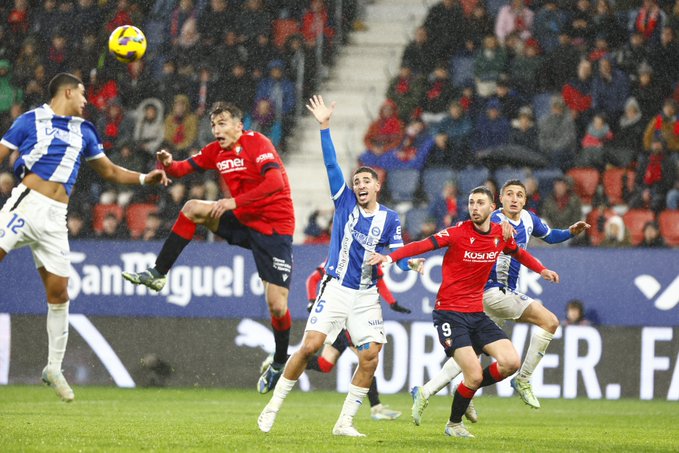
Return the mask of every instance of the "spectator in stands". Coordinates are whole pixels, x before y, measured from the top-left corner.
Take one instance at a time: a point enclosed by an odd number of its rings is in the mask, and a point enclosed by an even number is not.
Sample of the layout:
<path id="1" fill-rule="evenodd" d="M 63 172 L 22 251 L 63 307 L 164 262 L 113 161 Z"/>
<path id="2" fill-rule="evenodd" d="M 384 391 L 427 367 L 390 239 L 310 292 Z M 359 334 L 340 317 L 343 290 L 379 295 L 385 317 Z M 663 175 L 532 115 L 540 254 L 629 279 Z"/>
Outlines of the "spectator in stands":
<path id="1" fill-rule="evenodd" d="M 76 10 L 72 17 L 74 30 L 77 30 L 85 35 L 97 35 L 101 30 L 103 15 L 98 3 L 94 0 L 78 0 L 78 5 Z"/>
<path id="2" fill-rule="evenodd" d="M 197 138 L 198 128 L 198 118 L 191 110 L 189 100 L 186 95 L 180 94 L 175 96 L 171 112 L 165 117 L 165 142 L 175 150 L 182 156 L 186 157 L 186 154 Z"/>
<path id="3" fill-rule="evenodd" d="M 501 7 L 498 13 L 495 24 L 495 34 L 498 39 L 500 44 L 504 44 L 506 37 L 513 32 L 517 32 L 522 40 L 524 41 L 531 37 L 533 24 L 534 15 L 533 11 L 524 4 L 524 0 L 511 0 L 510 4 L 507 4 Z"/>
<path id="4" fill-rule="evenodd" d="M 583 302 L 578 299 L 572 299 L 567 303 L 566 308 L 565 319 L 560 323 L 564 326 L 574 325 L 587 326 L 592 324 L 585 316 L 585 311 Z"/>
<path id="5" fill-rule="evenodd" d="M 304 242 L 306 244 L 328 244 L 330 241 L 330 234 L 333 216 L 331 211 L 316 209 L 309 216 L 307 225 L 304 230 L 305 237 Z"/>
<path id="6" fill-rule="evenodd" d="M 482 46 L 483 37 L 494 34 L 494 26 L 493 19 L 489 15 L 484 3 L 479 1 L 474 6 L 470 15 L 465 17 L 465 27 L 466 31 L 465 36 L 465 53 L 473 54 L 474 50 Z"/>
<path id="7" fill-rule="evenodd" d="M 35 39 L 29 37 L 25 40 L 20 49 L 19 54 L 14 64 L 13 77 L 18 86 L 24 87 L 28 81 L 32 78 L 36 67 L 41 63 L 41 57 L 38 53 Z"/>
<path id="8" fill-rule="evenodd" d="M 242 62 L 238 61 L 233 64 L 229 75 L 223 83 L 224 92 L 223 96 L 242 110 L 246 112 L 250 110 L 254 104 L 256 88 L 256 82 L 247 70 L 245 65 Z"/>
<path id="9" fill-rule="evenodd" d="M 575 124 L 570 114 L 566 112 L 565 104 L 561 96 L 553 96 L 551 100 L 551 109 L 550 114 L 543 118 L 538 125 L 538 139 L 540 150 L 548 159 L 551 167 L 560 168 L 565 171 L 571 168 L 575 154 L 576 142 L 576 135 Z M 560 221 L 555 224 L 562 224 Z"/>
<path id="10" fill-rule="evenodd" d="M 575 9 L 570 15 L 569 21 L 567 25 L 567 29 L 574 42 L 575 46 L 584 51 L 588 49 L 594 37 L 595 30 L 593 21 L 591 4 L 589 0 L 577 0 L 575 3 Z"/>
<path id="11" fill-rule="evenodd" d="M 533 121 L 532 109 L 526 105 L 519 110 L 518 118 L 512 122 L 512 128 L 509 143 L 513 145 L 524 147 L 533 152 L 539 152 L 538 135 L 537 130 Z"/>
<path id="12" fill-rule="evenodd" d="M 660 32 L 667 22 L 667 15 L 659 6 L 656 0 L 643 0 L 642 6 L 630 15 L 630 20 L 629 27 L 630 31 L 636 31 L 642 35 L 646 44 L 652 46 L 657 45 L 660 41 Z"/>
<path id="13" fill-rule="evenodd" d="M 473 130 L 472 122 L 458 101 L 452 101 L 449 106 L 448 115 L 442 119 L 440 123 L 433 128 L 435 143 L 435 148 L 430 152 L 427 160 L 426 167 L 451 167 L 457 169 L 463 168 L 471 162 L 470 147 L 470 143 Z"/>
<path id="14" fill-rule="evenodd" d="M 629 232 L 625 226 L 623 219 L 617 215 L 613 215 L 607 219 L 604 225 L 604 238 L 599 246 L 602 247 L 616 248 L 623 247 L 629 247 L 631 244 Z"/>
<path id="15" fill-rule="evenodd" d="M 208 5 L 202 11 L 199 15 L 198 22 L 198 29 L 201 39 L 201 45 L 203 48 L 203 54 L 206 55 L 223 41 L 224 31 L 235 30 L 237 19 L 237 15 L 234 7 L 229 5 L 228 0 L 210 0 Z"/>
<path id="16" fill-rule="evenodd" d="M 238 18 L 237 25 L 238 29 L 239 39 L 247 43 L 255 38 L 257 34 L 262 33 L 271 37 L 272 16 L 266 9 L 263 0 L 245 0 L 242 4 L 242 10 Z"/>
<path id="17" fill-rule="evenodd" d="M 0 175 L 0 208 L 4 205 L 6 201 L 10 198 L 12 189 L 14 188 L 15 181 L 12 173 L 6 172 L 2 172 Z"/>
<path id="18" fill-rule="evenodd" d="M 378 157 L 387 151 L 394 148 L 400 144 L 404 135 L 404 125 L 398 116 L 398 108 L 393 100 L 387 99 L 380 108 L 378 118 L 372 122 L 368 129 L 364 138 L 364 142 L 367 150 Z"/>
<path id="19" fill-rule="evenodd" d="M 70 239 L 89 239 L 93 237 L 92 231 L 88 221 L 85 219 L 89 218 L 76 211 L 72 211 L 67 214 L 67 221 L 68 235 Z"/>
<path id="20" fill-rule="evenodd" d="M 499 46 L 497 38 L 493 35 L 484 36 L 482 47 L 476 52 L 473 69 L 477 93 L 482 97 L 487 97 L 493 94 L 496 89 L 496 83 L 502 73 L 506 71 L 508 62 L 507 55 L 504 49 Z"/>
<path id="21" fill-rule="evenodd" d="M 141 59 L 128 64 L 125 71 L 118 77 L 118 86 L 120 99 L 126 109 L 133 109 L 151 93 L 155 92 L 156 82 L 150 76 L 146 68 L 145 60 Z"/>
<path id="22" fill-rule="evenodd" d="M 672 187 L 677 174 L 676 165 L 668 156 L 664 145 L 661 140 L 654 140 L 651 146 L 651 150 L 649 154 L 642 153 L 639 157 L 635 179 L 636 185 L 636 191 L 630 202 L 630 207 L 639 208 L 649 208 L 656 212 L 663 210 L 667 193 Z"/>
<path id="23" fill-rule="evenodd" d="M 575 121 L 579 137 L 583 135 L 591 119 L 593 113 L 592 108 L 593 99 L 592 96 L 592 65 L 590 61 L 586 59 L 581 59 L 578 65 L 577 73 L 577 77 L 567 82 L 561 90 L 564 101 Z"/>
<path id="24" fill-rule="evenodd" d="M 130 115 L 125 113 L 121 102 L 119 98 L 114 98 L 109 101 L 103 114 L 96 123 L 102 142 L 105 151 L 109 152 L 123 143 L 127 143 L 132 141 L 135 125 L 134 120 Z"/>
<path id="25" fill-rule="evenodd" d="M 648 62 L 648 51 L 644 45 L 643 35 L 636 31 L 631 32 L 627 43 L 617 49 L 614 53 L 614 60 L 617 67 L 629 75 L 632 80 L 636 79 L 636 73 L 642 63 Z"/>
<path id="26" fill-rule="evenodd" d="M 35 69 L 32 78 L 25 84 L 24 105 L 27 109 L 33 109 L 41 105 L 46 97 L 48 92 L 46 92 L 49 81 L 46 77 L 45 65 L 39 64 Z"/>
<path id="27" fill-rule="evenodd" d="M 427 30 L 424 26 L 420 26 L 415 30 L 415 34 L 413 40 L 409 42 L 404 50 L 401 60 L 401 67 L 410 67 L 416 75 L 427 76 L 433 69 L 437 58 L 434 52 L 434 48 L 431 44 L 429 39 Z"/>
<path id="28" fill-rule="evenodd" d="M 453 225 L 461 218 L 461 208 L 458 204 L 459 195 L 457 186 L 452 180 L 444 184 L 441 194 L 437 194 L 429 206 L 428 217 L 434 220 L 436 226 L 435 230 L 440 231 Z"/>
<path id="29" fill-rule="evenodd" d="M 270 100 L 266 99 L 261 99 L 256 101 L 253 110 L 245 116 L 243 122 L 245 130 L 252 130 L 260 132 L 269 138 L 277 149 L 279 147 L 282 139 L 283 131 L 283 126 L 281 121 L 276 118 L 275 112 Z"/>
<path id="30" fill-rule="evenodd" d="M 439 62 L 429 76 L 425 84 L 423 92 L 423 98 L 421 103 L 422 115 L 422 120 L 429 126 L 439 123 L 443 118 L 447 116 L 448 108 L 454 97 L 453 87 L 450 79 L 446 62 Z"/>
<path id="31" fill-rule="evenodd" d="M 522 105 L 522 100 L 518 93 L 511 88 L 509 81 L 502 77 L 497 81 L 495 94 L 490 99 L 496 99 L 500 104 L 500 112 L 503 117 L 510 121 L 518 117 L 519 110 Z"/>
<path id="32" fill-rule="evenodd" d="M 47 50 L 45 63 L 48 74 L 52 76 L 58 73 L 67 71 L 72 65 L 72 48 L 69 44 L 69 40 L 64 31 L 60 30 L 56 30 L 51 38 L 51 44 Z"/>
<path id="33" fill-rule="evenodd" d="M 595 11 L 593 17 L 593 24 L 597 34 L 601 36 L 609 43 L 611 48 L 617 48 L 626 41 L 626 31 L 619 23 L 612 6 L 610 0 L 595 0 Z"/>
<path id="34" fill-rule="evenodd" d="M 539 42 L 545 53 L 550 54 L 556 49 L 559 44 L 559 34 L 566 24 L 567 18 L 566 12 L 561 9 L 557 0 L 546 0 L 538 10 L 534 19 L 533 35 Z"/>
<path id="35" fill-rule="evenodd" d="M 653 75 L 653 69 L 645 62 L 638 66 L 638 76 L 636 82 L 633 83 L 631 93 L 638 102 L 644 125 L 652 118 L 657 111 L 663 100 L 663 89 L 655 79 Z"/>
<path id="36" fill-rule="evenodd" d="M 272 43 L 269 36 L 263 33 L 259 33 L 250 41 L 246 44 L 247 56 L 247 65 L 253 76 L 256 80 L 260 80 L 268 75 L 271 69 L 270 64 L 274 61 L 283 63 L 283 69 L 285 65 L 281 58 L 280 52 Z"/>
<path id="37" fill-rule="evenodd" d="M 15 85 L 12 79 L 11 70 L 12 66 L 10 61 L 4 59 L 0 61 L 0 120 L 4 123 L 9 119 L 10 111 L 13 105 L 23 101 L 23 92 L 19 87 Z"/>
<path id="38" fill-rule="evenodd" d="M 475 128 L 475 132 L 472 141 L 472 150 L 475 154 L 479 151 L 502 146 L 508 144 L 511 131 L 509 120 L 502 115 L 500 101 L 492 97 L 486 104 L 485 114 L 479 118 Z"/>
<path id="39" fill-rule="evenodd" d="M 541 79 L 539 85 L 546 91 L 560 91 L 566 82 L 576 77 L 578 63 L 581 58 L 581 53 L 574 45 L 567 29 L 563 29 L 559 35 L 559 44 L 551 53 L 546 56 L 543 69 L 540 72 Z"/>
<path id="40" fill-rule="evenodd" d="M 668 191 L 666 199 L 666 208 L 670 210 L 679 210 L 679 167 L 677 170 L 672 188 Z"/>
<path id="41" fill-rule="evenodd" d="M 30 27 L 30 6 L 28 0 L 14 0 L 14 7 L 10 9 L 6 18 L 6 23 L 8 27 L 8 31 L 17 42 L 21 42 L 28 34 Z"/>
<path id="42" fill-rule="evenodd" d="M 624 110 L 624 103 L 629 96 L 630 90 L 629 77 L 620 70 L 613 68 L 611 61 L 606 58 L 599 60 L 598 71 L 592 82 L 592 106 L 595 111 L 603 111 L 611 122 L 616 123 Z"/>
<path id="43" fill-rule="evenodd" d="M 286 64 L 288 78 L 294 83 L 296 87 L 302 86 L 301 98 L 306 99 L 310 98 L 316 90 L 316 71 L 317 63 L 312 49 L 305 45 L 302 37 L 299 33 L 289 37 L 286 41 L 283 54 Z"/>
<path id="44" fill-rule="evenodd" d="M 643 143 L 645 151 L 650 151 L 653 141 L 661 141 L 667 149 L 672 152 L 679 152 L 679 118 L 677 117 L 678 111 L 677 105 L 675 101 L 671 99 L 667 99 L 663 104 L 662 111 L 649 121 L 644 132 Z"/>
<path id="45" fill-rule="evenodd" d="M 175 181 L 168 188 L 166 195 L 163 195 L 159 204 L 159 208 L 158 212 L 163 222 L 165 228 L 171 228 L 185 203 L 188 199 L 187 194 L 187 187 L 183 181 Z"/>
<path id="46" fill-rule="evenodd" d="M 96 233 L 96 237 L 99 239 L 110 240 L 120 240 L 129 239 L 129 234 L 114 213 L 108 213 L 104 218 L 102 225 L 102 230 Z"/>
<path id="47" fill-rule="evenodd" d="M 152 212 L 147 215 L 145 224 L 144 229 L 141 235 L 140 239 L 146 241 L 157 240 L 161 240 L 165 238 L 169 234 L 169 230 L 164 226 L 162 220 L 158 214 L 154 212 Z"/>
<path id="48" fill-rule="evenodd" d="M 32 11 L 32 15 L 31 22 L 32 22 L 31 33 L 36 36 L 48 37 L 53 36 L 54 32 L 59 29 L 63 29 L 68 19 L 58 10 L 58 5 L 56 0 L 45 0 L 41 2 L 41 9 Z M 19 43 L 18 39 L 15 43 Z"/>
<path id="49" fill-rule="evenodd" d="M 310 4 L 309 8 L 302 18 L 301 28 L 301 32 L 307 44 L 317 46 L 322 46 L 323 60 L 323 64 L 329 64 L 333 48 L 333 39 L 336 32 L 329 22 L 328 13 L 324 0 L 310 0 Z"/>
<path id="50" fill-rule="evenodd" d="M 255 99 L 255 103 L 265 100 L 269 102 L 272 108 L 274 115 L 274 121 L 282 123 L 283 132 L 282 135 L 284 145 L 284 139 L 290 132 L 294 124 L 294 119 L 296 103 L 296 92 L 295 87 L 290 80 L 285 77 L 284 68 L 284 62 L 281 60 L 272 60 L 267 66 L 269 73 L 268 77 L 260 81 L 257 87 Z"/>
<path id="51" fill-rule="evenodd" d="M 663 92 L 673 88 L 674 83 L 679 79 L 679 71 L 673 64 L 666 64 L 670 61 L 676 61 L 679 57 L 679 45 L 672 29 L 668 27 L 662 27 L 660 43 L 659 45 L 651 48 L 649 54 L 649 63 L 653 68 L 656 79 Z"/>
<path id="52" fill-rule="evenodd" d="M 612 142 L 604 147 L 604 154 L 606 163 L 614 166 L 624 168 L 629 166 L 636 161 L 637 154 L 642 148 L 642 141 L 644 125 L 639 105 L 634 97 L 629 97 L 626 102 L 624 113 L 619 120 L 618 131 L 615 135 Z"/>
<path id="53" fill-rule="evenodd" d="M 462 25 L 464 22 L 464 15 L 458 1 L 454 0 L 442 0 L 430 8 L 425 19 L 424 24 L 428 34 L 433 54 L 440 57 L 447 56 L 452 56 L 458 53 L 463 48 L 464 44 L 465 31 Z"/>
<path id="54" fill-rule="evenodd" d="M 666 246 L 664 239 L 661 235 L 659 225 L 654 221 L 649 221 L 644 225 L 643 230 L 643 239 L 638 245 L 638 247 L 653 248 L 665 248 Z"/>
<path id="55" fill-rule="evenodd" d="M 521 96 L 526 97 L 532 96 L 536 91 L 538 79 L 538 74 L 544 64 L 544 60 L 540 53 L 540 45 L 536 39 L 530 38 L 511 61 L 509 70 L 511 83 L 515 86 Z"/>
<path id="56" fill-rule="evenodd" d="M 167 23 L 167 34 L 171 48 L 173 53 L 177 54 L 176 47 L 178 46 L 182 28 L 186 22 L 190 19 L 196 20 L 198 13 L 195 7 L 193 0 L 179 0 L 175 9 L 170 13 L 168 22 Z"/>
<path id="57" fill-rule="evenodd" d="M 143 172 L 148 171 L 149 167 L 149 162 L 151 162 L 148 156 L 143 153 L 139 152 L 139 149 L 129 142 L 124 142 L 120 144 L 109 154 L 110 160 L 116 164 L 134 171 Z"/>
<path id="58" fill-rule="evenodd" d="M 136 109 L 136 120 L 133 135 L 133 139 L 136 145 L 150 157 L 155 158 L 155 153 L 159 150 L 164 137 L 164 107 L 162 102 L 156 98 L 147 98 L 140 103 Z"/>
<path id="59" fill-rule="evenodd" d="M 89 76 L 90 82 L 87 87 L 87 95 L 88 105 L 91 115 L 90 120 L 93 121 L 97 117 L 102 114 L 111 100 L 118 97 L 118 85 L 116 81 L 108 75 L 108 71 L 104 70 L 91 69 Z"/>
<path id="60" fill-rule="evenodd" d="M 582 211 L 581 200 L 572 189 L 572 182 L 568 179 L 564 177 L 559 177 L 554 180 L 552 193 L 544 199 L 541 212 L 543 217 L 547 219 L 551 225 L 571 225 L 582 220 Z"/>
<path id="61" fill-rule="evenodd" d="M 399 113 L 399 117 L 404 123 L 410 120 L 421 101 L 424 94 L 424 85 L 422 77 L 416 76 L 410 67 L 403 66 L 399 69 L 399 73 L 390 81 L 386 94 L 387 98 L 392 100 L 396 104 Z"/>
<path id="62" fill-rule="evenodd" d="M 542 197 L 539 188 L 538 180 L 534 177 L 531 176 L 524 179 L 523 181 L 526 188 L 526 203 L 524 209 L 533 213 L 540 216 L 542 215 L 541 207 L 542 203 Z"/>
<path id="63" fill-rule="evenodd" d="M 575 160 L 575 167 L 592 167 L 596 168 L 600 171 L 604 170 L 605 163 L 604 146 L 613 139 L 613 134 L 604 113 L 596 113 L 593 117 L 581 142 L 581 149 Z"/>
<path id="64" fill-rule="evenodd" d="M 224 34 L 222 39 L 216 47 L 211 50 L 214 52 L 215 57 L 213 60 L 217 71 L 222 74 L 230 71 L 236 63 L 240 63 L 244 64 L 248 59 L 248 52 L 244 45 L 239 40 L 238 34 L 233 30 L 227 29 Z M 263 64 L 266 65 L 268 61 Z"/>

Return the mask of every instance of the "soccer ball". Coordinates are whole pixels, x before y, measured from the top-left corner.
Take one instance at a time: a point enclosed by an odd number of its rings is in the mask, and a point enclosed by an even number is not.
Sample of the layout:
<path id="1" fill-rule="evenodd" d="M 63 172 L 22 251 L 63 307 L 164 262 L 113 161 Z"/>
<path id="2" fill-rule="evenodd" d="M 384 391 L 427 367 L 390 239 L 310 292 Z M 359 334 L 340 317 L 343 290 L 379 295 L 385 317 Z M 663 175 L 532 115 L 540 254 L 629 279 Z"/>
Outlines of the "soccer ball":
<path id="1" fill-rule="evenodd" d="M 118 60 L 124 63 L 130 63 L 143 57 L 147 47 L 147 41 L 142 31 L 136 27 L 129 25 L 125 25 L 116 28 L 110 35 L 108 43 L 110 53 Z"/>

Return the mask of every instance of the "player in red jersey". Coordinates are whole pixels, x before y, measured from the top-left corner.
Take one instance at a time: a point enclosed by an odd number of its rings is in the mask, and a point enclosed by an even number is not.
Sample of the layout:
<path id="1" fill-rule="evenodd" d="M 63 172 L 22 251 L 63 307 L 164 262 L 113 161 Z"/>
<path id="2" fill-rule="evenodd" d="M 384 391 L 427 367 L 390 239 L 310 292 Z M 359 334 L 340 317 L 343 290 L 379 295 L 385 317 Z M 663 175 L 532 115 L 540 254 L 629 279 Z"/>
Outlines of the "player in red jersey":
<path id="1" fill-rule="evenodd" d="M 483 311 L 483 290 L 500 252 L 514 255 L 519 262 L 539 274 L 547 281 L 559 282 L 558 274 L 546 268 L 526 251 L 518 247 L 513 238 L 504 240 L 502 226 L 490 222 L 490 216 L 495 207 L 492 194 L 486 187 L 477 187 L 470 193 L 468 206 L 471 219 L 439 232 L 421 241 L 411 243 L 386 256 L 375 253 L 370 259 L 369 264 L 392 262 L 443 247 L 447 247 L 442 266 L 442 283 L 438 292 L 433 317 L 440 341 L 448 356 L 453 358 L 461 368 L 464 378 L 455 392 L 449 421 L 445 429 L 445 435 L 457 437 L 473 437 L 462 423 L 462 418 L 477 388 L 494 384 L 516 372 L 520 364 L 519 355 L 506 335 Z M 497 361 L 482 370 L 478 356 L 483 351 Z"/>
<path id="2" fill-rule="evenodd" d="M 217 170 L 228 187 L 230 195 L 217 201 L 189 200 L 183 207 L 157 258 L 155 267 L 139 273 L 123 273 L 124 278 L 135 284 L 141 284 L 160 292 L 167 280 L 166 275 L 195 233 L 197 225 L 202 225 L 231 244 L 252 250 L 259 275 L 264 282 L 265 298 L 269 308 L 276 345 L 273 363 L 262 374 L 258 383 L 258 392 L 266 393 L 273 388 L 281 374 L 287 358 L 291 323 L 291 318 L 287 303 L 292 269 L 292 236 L 294 232 L 294 212 L 289 182 L 282 161 L 270 140 L 260 133 L 243 130 L 242 112 L 232 104 L 220 102 L 215 105 L 210 113 L 212 132 L 216 140 L 188 159 L 174 162 L 171 154 L 164 150 L 157 153 L 158 160 L 167 173 L 177 178 L 196 172 Z"/>
<path id="3" fill-rule="evenodd" d="M 343 329 L 332 344 L 325 345 L 320 356 L 314 356 L 309 361 L 306 368 L 326 373 L 331 372 L 340 356 L 349 348 L 353 348 L 350 337 L 347 331 Z M 371 419 L 376 420 L 394 420 L 400 417 L 401 413 L 381 404 L 375 378 L 374 377 L 367 394 L 371 408 Z M 311 312 L 317 297 L 319 285 L 326 274 L 325 269 L 325 261 L 308 276 L 306 281 L 308 301 L 307 311 Z M 388 304 L 393 311 L 407 314 L 412 313 L 410 309 L 399 304 L 384 282 L 384 272 L 381 266 L 377 266 L 377 289 L 379 294 Z"/>

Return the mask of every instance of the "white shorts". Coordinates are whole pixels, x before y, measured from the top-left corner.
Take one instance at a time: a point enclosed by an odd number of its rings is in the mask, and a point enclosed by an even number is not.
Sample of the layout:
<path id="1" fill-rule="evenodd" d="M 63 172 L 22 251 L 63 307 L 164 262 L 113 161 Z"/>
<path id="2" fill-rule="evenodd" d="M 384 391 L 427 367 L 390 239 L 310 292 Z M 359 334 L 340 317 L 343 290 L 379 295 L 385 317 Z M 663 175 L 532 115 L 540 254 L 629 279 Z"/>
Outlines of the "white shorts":
<path id="1" fill-rule="evenodd" d="M 387 342 L 384 332 L 384 326 L 380 301 L 376 286 L 362 291 L 343 287 L 336 278 L 326 277 L 321 284 L 321 289 L 312 309 L 304 331 L 317 331 L 326 335 L 325 344 L 332 344 L 342 329 L 346 328 L 352 340 L 353 345 L 359 346 L 372 342 L 383 344 Z"/>
<path id="2" fill-rule="evenodd" d="M 484 310 L 489 317 L 500 326 L 507 320 L 515 320 L 519 318 L 530 304 L 535 300 L 519 292 L 504 288 L 504 292 L 498 287 L 494 287 L 484 291 L 483 299 Z"/>
<path id="3" fill-rule="evenodd" d="M 63 277 L 69 277 L 70 269 L 68 233 L 66 222 L 67 204 L 53 200 L 20 184 L 12 190 L 11 196 L 0 211 L 0 248 L 8 253 L 15 249 L 26 246 L 30 246 L 37 269 L 43 266 L 48 272 Z"/>

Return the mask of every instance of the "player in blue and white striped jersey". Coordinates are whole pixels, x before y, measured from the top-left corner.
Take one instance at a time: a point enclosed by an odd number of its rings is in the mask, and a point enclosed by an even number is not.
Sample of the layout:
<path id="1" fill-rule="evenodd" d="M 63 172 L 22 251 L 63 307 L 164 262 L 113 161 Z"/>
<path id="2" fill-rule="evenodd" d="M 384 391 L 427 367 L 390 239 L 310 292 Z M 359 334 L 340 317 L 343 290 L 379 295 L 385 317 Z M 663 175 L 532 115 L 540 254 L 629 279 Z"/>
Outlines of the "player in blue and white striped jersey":
<path id="1" fill-rule="evenodd" d="M 357 350 L 359 364 L 353 378 L 339 418 L 333 429 L 333 435 L 356 437 L 364 436 L 353 427 L 353 419 L 368 392 L 378 361 L 378 354 L 386 341 L 381 307 L 376 286 L 377 267 L 367 263 L 374 252 L 402 247 L 401 226 L 397 213 L 376 202 L 380 186 L 376 172 L 368 167 L 357 168 L 352 177 L 352 189 L 347 186 L 337 160 L 329 129 L 330 118 L 334 110 L 334 103 L 328 108 L 320 96 L 314 96 L 307 107 L 320 124 L 323 155 L 335 208 L 332 232 L 325 277 L 307 323 L 301 348 L 290 358 L 275 388 L 273 397 L 259 416 L 258 424 L 261 431 L 269 433 L 284 400 L 314 354 L 326 341 L 330 345 L 345 326 Z M 397 263 L 401 269 L 421 271 L 423 259 Z"/>
<path id="2" fill-rule="evenodd" d="M 506 320 L 513 320 L 530 323 L 536 325 L 525 357 L 517 376 L 510 382 L 525 403 L 536 409 L 540 407 L 539 401 L 533 393 L 530 383 L 530 377 L 542 358 L 559 325 L 558 318 L 540 303 L 517 291 L 517 285 L 521 265 L 510 256 L 501 254 L 492 272 L 484 292 L 484 310 L 490 318 L 500 325 Z M 552 229 L 537 215 L 523 209 L 526 203 L 526 188 L 520 180 L 509 180 L 503 184 L 500 194 L 502 208 L 495 211 L 490 219 L 497 224 L 506 221 L 515 229 L 514 237 L 519 247 L 526 249 L 531 236 L 536 237 L 550 244 L 561 243 L 585 231 L 591 226 L 583 221 L 578 221 L 567 229 Z M 437 393 L 459 374 L 461 368 L 450 358 L 444 365 L 441 371 L 422 387 L 413 388 L 413 417 L 417 425 L 430 396 Z M 471 421 L 475 421 L 477 413 L 472 409 L 472 413 L 467 414 Z"/>
<path id="3" fill-rule="evenodd" d="M 68 311 L 69 303 L 67 289 L 70 270 L 68 234 L 66 225 L 67 205 L 83 157 L 103 179 L 124 184 L 168 183 L 165 173 L 159 169 L 145 174 L 130 171 L 114 164 L 106 157 L 94 125 L 81 117 L 86 103 L 84 84 L 76 76 L 62 72 L 52 79 L 48 88 L 51 101 L 18 117 L 0 141 L 0 163 L 13 151 L 18 155 L 14 165 L 14 173 L 20 182 L 0 211 L 0 263 L 10 251 L 25 246 L 30 246 L 36 266 L 45 286 L 47 298 L 48 363 L 42 374 L 43 381 L 52 387 L 63 401 L 72 401 L 75 395 L 60 371 L 68 337 Z"/>

